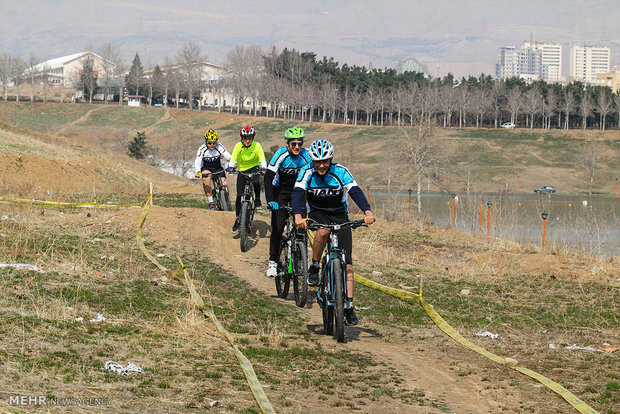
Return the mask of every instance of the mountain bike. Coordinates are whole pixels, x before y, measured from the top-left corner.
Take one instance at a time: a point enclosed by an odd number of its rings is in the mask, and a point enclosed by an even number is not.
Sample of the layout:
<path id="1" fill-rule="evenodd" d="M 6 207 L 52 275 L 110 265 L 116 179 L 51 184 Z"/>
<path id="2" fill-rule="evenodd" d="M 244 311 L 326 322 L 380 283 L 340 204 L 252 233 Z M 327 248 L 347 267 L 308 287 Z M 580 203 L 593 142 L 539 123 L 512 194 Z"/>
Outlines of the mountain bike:
<path id="1" fill-rule="evenodd" d="M 244 191 L 241 197 L 241 204 L 239 217 L 240 221 L 239 233 L 240 237 L 240 247 L 242 252 L 246 252 L 249 248 L 248 243 L 248 239 L 252 224 L 255 210 L 255 196 L 253 184 L 253 177 L 262 175 L 260 171 L 256 171 L 252 172 L 248 171 L 237 171 L 236 173 L 244 175 L 247 179 Z"/>
<path id="2" fill-rule="evenodd" d="M 277 262 L 277 274 L 275 278 L 276 291 L 279 297 L 286 298 L 289 292 L 291 280 L 293 281 L 293 287 L 296 305 L 299 307 L 304 307 L 307 301 L 308 285 L 308 280 L 307 235 L 305 231 L 298 228 L 293 219 L 292 210 L 288 205 L 280 208 L 286 210 L 288 215 L 280 245 Z"/>
<path id="3" fill-rule="evenodd" d="M 232 209 L 228 187 L 222 183 L 222 178 L 221 174 L 225 170 L 221 170 L 216 172 L 211 173 L 212 186 L 215 205 L 217 210 L 222 211 L 232 211 Z"/>
<path id="4" fill-rule="evenodd" d="M 327 335 L 333 335 L 338 342 L 344 342 L 344 327 L 345 323 L 344 310 L 345 301 L 347 297 L 346 268 L 345 253 L 343 249 L 339 247 L 338 240 L 338 231 L 342 229 L 349 228 L 353 229 L 362 226 L 366 226 L 363 220 L 352 221 L 339 224 L 321 224 L 313 220 L 309 219 L 307 225 L 308 229 L 313 230 L 318 230 L 321 228 L 330 228 L 331 232 L 327 246 L 327 252 L 323 258 L 321 267 L 319 288 L 317 292 L 317 302 L 322 310 L 324 330 Z"/>

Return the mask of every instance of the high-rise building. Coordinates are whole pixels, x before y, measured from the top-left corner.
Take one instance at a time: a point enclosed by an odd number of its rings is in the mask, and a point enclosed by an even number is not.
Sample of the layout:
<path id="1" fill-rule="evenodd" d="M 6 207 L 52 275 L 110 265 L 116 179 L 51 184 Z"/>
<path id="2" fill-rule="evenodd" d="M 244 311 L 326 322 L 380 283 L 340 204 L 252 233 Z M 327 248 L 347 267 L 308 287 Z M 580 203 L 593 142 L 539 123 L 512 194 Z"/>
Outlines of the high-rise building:
<path id="1" fill-rule="evenodd" d="M 596 73 L 606 73 L 610 72 L 610 49 L 606 47 L 599 47 L 587 45 L 574 45 L 571 50 L 571 76 L 574 80 L 578 80 L 590 83 L 596 82 Z"/>
<path id="2" fill-rule="evenodd" d="M 562 46 L 554 43 L 525 42 L 519 49 L 513 46 L 504 47 L 500 49 L 496 66 L 496 77 L 500 78 L 519 77 L 525 79 L 534 80 L 559 81 L 561 76 L 562 58 Z"/>
<path id="3" fill-rule="evenodd" d="M 554 43 L 524 42 L 523 48 L 528 48 L 535 51 L 540 51 L 542 55 L 541 70 L 540 78 L 547 81 L 559 81 L 561 77 L 562 61 L 562 45 Z"/>

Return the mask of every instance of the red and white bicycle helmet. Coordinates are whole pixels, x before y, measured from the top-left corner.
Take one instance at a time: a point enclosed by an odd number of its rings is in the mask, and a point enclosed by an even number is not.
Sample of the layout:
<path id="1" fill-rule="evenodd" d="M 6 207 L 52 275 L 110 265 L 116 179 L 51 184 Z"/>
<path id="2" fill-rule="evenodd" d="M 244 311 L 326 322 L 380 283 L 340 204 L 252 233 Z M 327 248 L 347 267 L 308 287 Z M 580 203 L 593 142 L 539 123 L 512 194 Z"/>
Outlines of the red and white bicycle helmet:
<path id="1" fill-rule="evenodd" d="M 248 136 L 254 137 L 256 134 L 255 128 L 253 126 L 247 125 L 243 127 L 242 127 L 240 131 L 240 134 L 241 138 L 246 137 L 250 137 Z"/>

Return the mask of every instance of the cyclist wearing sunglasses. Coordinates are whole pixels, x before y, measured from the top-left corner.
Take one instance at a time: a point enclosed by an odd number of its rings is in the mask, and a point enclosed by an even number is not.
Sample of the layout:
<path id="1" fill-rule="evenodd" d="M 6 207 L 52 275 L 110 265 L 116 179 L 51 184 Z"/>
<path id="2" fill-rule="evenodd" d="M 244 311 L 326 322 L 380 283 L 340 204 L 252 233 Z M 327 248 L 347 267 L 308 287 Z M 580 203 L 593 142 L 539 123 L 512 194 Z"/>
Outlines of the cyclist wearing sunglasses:
<path id="1" fill-rule="evenodd" d="M 212 210 L 215 208 L 212 190 L 210 184 L 212 175 L 221 177 L 223 185 L 227 185 L 224 169 L 227 163 L 230 159 L 231 155 L 223 145 L 218 142 L 219 136 L 217 132 L 212 129 L 208 129 L 205 134 L 205 143 L 198 149 L 195 160 L 195 165 L 196 177 L 202 177 L 203 188 L 209 204 L 209 209 Z"/>
<path id="2" fill-rule="evenodd" d="M 265 196 L 272 213 L 269 258 L 268 268 L 266 272 L 266 277 L 275 277 L 277 273 L 277 257 L 282 235 L 288 215 L 286 211 L 279 208 L 290 205 L 293 188 L 299 172 L 306 164 L 310 163 L 308 152 L 303 146 L 305 134 L 304 129 L 295 127 L 285 130 L 286 146 L 276 151 L 268 166 L 264 181 L 265 185 Z"/>
<path id="3" fill-rule="evenodd" d="M 320 139 L 315 141 L 310 145 L 309 152 L 312 163 L 305 166 L 300 172 L 296 181 L 292 196 L 292 206 L 295 222 L 299 228 L 305 229 L 307 219 L 302 217 L 305 195 L 309 218 L 319 223 L 330 224 L 341 224 L 349 221 L 348 212 L 347 193 L 365 214 L 364 220 L 366 224 L 374 223 L 374 218 L 368 202 L 363 192 L 350 173 L 344 166 L 333 162 L 334 146 L 326 140 Z M 358 325 L 358 320 L 353 309 L 353 291 L 354 277 L 351 254 L 352 250 L 352 236 L 350 227 L 339 231 L 339 240 L 345 251 L 347 290 L 348 297 L 346 299 L 344 312 L 347 325 Z M 313 246 L 312 263 L 309 268 L 309 285 L 315 286 L 319 284 L 319 262 L 330 232 L 328 228 L 323 228 L 316 232 Z"/>

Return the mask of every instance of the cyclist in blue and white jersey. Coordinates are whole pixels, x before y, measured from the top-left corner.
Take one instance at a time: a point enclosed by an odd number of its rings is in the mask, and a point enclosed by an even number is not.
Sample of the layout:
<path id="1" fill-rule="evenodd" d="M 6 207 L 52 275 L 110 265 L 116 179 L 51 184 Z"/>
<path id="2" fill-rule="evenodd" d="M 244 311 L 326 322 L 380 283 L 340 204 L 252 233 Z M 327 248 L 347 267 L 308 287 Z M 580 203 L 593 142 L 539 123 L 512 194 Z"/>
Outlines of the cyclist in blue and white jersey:
<path id="1" fill-rule="evenodd" d="M 272 212 L 269 258 L 268 268 L 266 272 L 267 277 L 275 277 L 277 273 L 277 259 L 280 244 L 288 213 L 280 208 L 290 204 L 294 186 L 300 169 L 311 162 L 308 152 L 303 146 L 305 135 L 303 128 L 290 128 L 285 131 L 286 146 L 276 151 L 269 164 L 264 178 L 266 199 Z"/>
<path id="2" fill-rule="evenodd" d="M 292 209 L 297 226 L 302 229 L 306 228 L 306 220 L 302 216 L 305 195 L 309 217 L 318 223 L 329 224 L 339 224 L 349 221 L 348 212 L 347 193 L 364 213 L 364 220 L 366 224 L 372 224 L 375 220 L 369 204 L 362 190 L 348 170 L 342 165 L 332 162 L 334 151 L 333 145 L 326 140 L 320 139 L 313 142 L 308 150 L 312 163 L 302 168 L 296 181 L 292 196 Z M 351 228 L 339 231 L 339 243 L 345 252 L 347 288 L 347 296 L 345 304 L 345 317 L 347 325 L 357 325 L 358 321 L 353 308 L 353 288 L 354 276 L 352 262 L 352 241 Z M 313 246 L 312 263 L 309 268 L 309 284 L 315 286 L 319 284 L 319 262 L 329 236 L 329 229 L 323 228 L 316 232 Z"/>
<path id="3" fill-rule="evenodd" d="M 223 185 L 227 185 L 226 177 L 224 169 L 232 156 L 223 145 L 218 142 L 219 135 L 214 129 L 208 129 L 205 134 L 205 143 L 198 149 L 195 160 L 195 165 L 196 177 L 202 177 L 203 188 L 209 204 L 209 209 L 213 210 L 215 207 L 212 194 L 211 183 L 211 175 L 221 176 Z"/>

